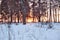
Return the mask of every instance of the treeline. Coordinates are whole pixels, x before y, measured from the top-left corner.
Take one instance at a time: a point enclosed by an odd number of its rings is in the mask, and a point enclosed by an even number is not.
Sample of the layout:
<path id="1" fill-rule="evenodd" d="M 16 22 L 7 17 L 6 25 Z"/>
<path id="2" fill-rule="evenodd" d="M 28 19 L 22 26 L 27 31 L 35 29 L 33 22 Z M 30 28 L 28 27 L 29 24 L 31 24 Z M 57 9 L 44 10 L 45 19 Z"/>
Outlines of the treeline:
<path id="1" fill-rule="evenodd" d="M 46 1 L 42 1 L 42 0 L 2 0 L 1 4 L 0 4 L 0 15 L 1 15 L 1 18 L 0 19 L 2 19 L 3 18 L 4 20 L 7 20 L 8 19 L 8 23 L 12 23 L 13 18 L 14 19 L 14 16 L 18 18 L 16 18 L 17 19 L 17 21 L 19 24 L 20 20 L 22 18 L 22 22 L 23 22 L 23 24 L 26 24 L 26 17 L 28 17 L 31 11 L 30 10 L 32 10 L 32 15 L 33 15 L 33 21 L 36 16 L 38 20 L 38 22 L 41 22 L 40 18 L 41 19 L 41 16 L 47 16 L 47 17 L 50 16 L 49 18 L 49 21 L 47 21 L 48 22 L 50 21 L 51 22 L 52 19 L 51 17 L 52 16 L 52 12 L 51 11 L 52 11 L 52 8 L 54 9 L 53 11 L 55 10 L 55 13 L 56 13 L 56 9 L 54 8 L 53 7 L 57 7 L 57 6 L 60 7 L 60 6 L 58 6 L 60 3 L 59 3 L 60 1 L 59 0 L 58 1 L 55 0 L 55 1 L 54 0 L 50 0 L 50 2 L 47 2 L 47 0 Z M 58 4 L 55 5 L 55 4 L 53 4 L 54 2 L 57 2 Z M 52 5 L 54 6 L 52 7 Z M 50 10 L 48 11 L 48 10 Z M 46 15 L 46 14 L 48 14 Z M 51 3 L 52 2 L 52 3 Z M 49 6 L 49 7 L 48 6 Z M 50 19 L 51 18 L 51 19 Z"/>

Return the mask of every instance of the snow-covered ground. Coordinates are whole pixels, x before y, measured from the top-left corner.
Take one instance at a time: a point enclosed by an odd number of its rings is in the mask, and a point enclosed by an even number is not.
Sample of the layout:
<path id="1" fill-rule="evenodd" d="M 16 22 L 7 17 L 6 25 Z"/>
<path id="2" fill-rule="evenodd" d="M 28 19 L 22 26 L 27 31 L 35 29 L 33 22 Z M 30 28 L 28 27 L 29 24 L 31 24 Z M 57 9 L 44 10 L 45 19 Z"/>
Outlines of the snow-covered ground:
<path id="1" fill-rule="evenodd" d="M 21 23 L 17 24 L 19 25 L 13 24 L 11 24 L 9 29 L 7 24 L 0 24 L 0 40 L 60 40 L 60 23 L 53 23 L 53 27 L 52 28 L 48 28 L 48 25 L 44 25 L 41 27 L 40 28 L 41 25 L 37 23 L 28 23 L 25 25 L 24 25 Z"/>

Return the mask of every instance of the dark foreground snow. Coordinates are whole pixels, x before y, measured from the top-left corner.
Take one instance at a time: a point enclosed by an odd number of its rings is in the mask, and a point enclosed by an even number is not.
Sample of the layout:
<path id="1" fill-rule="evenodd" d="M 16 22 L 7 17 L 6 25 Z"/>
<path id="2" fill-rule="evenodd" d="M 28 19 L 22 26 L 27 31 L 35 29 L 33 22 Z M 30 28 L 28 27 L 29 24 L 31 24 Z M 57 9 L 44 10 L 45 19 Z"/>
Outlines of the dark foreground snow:
<path id="1" fill-rule="evenodd" d="M 20 23 L 18 25 L 14 24 L 12 24 L 10 25 L 10 29 L 9 29 L 7 24 L 0 24 L 0 40 L 60 40 L 60 23 L 55 23 L 53 24 L 53 28 L 49 29 L 48 30 L 48 25 L 43 25 L 43 27 L 40 27 L 40 24 L 36 23 L 29 23 L 25 25 L 24 25 Z"/>

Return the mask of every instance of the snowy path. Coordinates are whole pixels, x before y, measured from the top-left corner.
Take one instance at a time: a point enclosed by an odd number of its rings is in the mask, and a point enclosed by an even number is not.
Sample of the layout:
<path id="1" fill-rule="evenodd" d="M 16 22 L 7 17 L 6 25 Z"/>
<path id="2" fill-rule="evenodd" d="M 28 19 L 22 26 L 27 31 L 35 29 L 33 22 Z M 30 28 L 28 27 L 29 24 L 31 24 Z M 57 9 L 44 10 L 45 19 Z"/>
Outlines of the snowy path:
<path id="1" fill-rule="evenodd" d="M 8 29 L 8 25 L 7 24 L 0 24 L 0 40 L 9 40 L 10 37 L 10 40 L 60 40 L 60 23 L 55 23 L 54 26 L 52 29 L 47 29 L 47 26 L 45 25 L 45 27 L 42 27 L 42 28 L 41 27 L 35 27 L 39 25 L 34 23 L 30 23 L 31 24 L 23 25 L 23 24 L 18 24 L 18 25 L 12 24 L 10 25 L 11 27 L 10 29 Z M 9 33 L 10 33 L 10 36 L 9 36 Z M 46 29 L 47 29 L 47 30 Z M 9 32 L 8 32 L 9 31 Z"/>

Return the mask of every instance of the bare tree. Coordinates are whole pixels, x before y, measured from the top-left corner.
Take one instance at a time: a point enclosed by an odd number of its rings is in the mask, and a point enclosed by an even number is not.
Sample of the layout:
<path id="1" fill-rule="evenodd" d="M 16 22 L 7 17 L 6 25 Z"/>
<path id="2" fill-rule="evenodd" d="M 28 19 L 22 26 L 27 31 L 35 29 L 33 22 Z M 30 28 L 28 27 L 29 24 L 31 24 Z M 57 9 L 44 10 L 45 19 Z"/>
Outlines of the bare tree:
<path id="1" fill-rule="evenodd" d="M 21 0 L 21 5 L 20 3 L 21 11 L 21 12 L 23 16 L 23 24 L 26 24 L 26 17 L 30 10 L 29 7 L 27 0 Z"/>
<path id="2" fill-rule="evenodd" d="M 1 15 L 3 15 L 2 19 L 3 18 L 6 19 L 6 15 L 8 14 L 8 8 L 7 1 L 6 0 L 2 0 L 1 7 Z"/>

